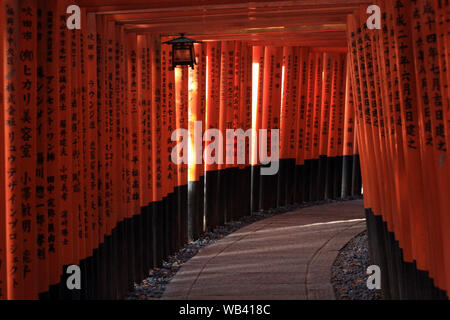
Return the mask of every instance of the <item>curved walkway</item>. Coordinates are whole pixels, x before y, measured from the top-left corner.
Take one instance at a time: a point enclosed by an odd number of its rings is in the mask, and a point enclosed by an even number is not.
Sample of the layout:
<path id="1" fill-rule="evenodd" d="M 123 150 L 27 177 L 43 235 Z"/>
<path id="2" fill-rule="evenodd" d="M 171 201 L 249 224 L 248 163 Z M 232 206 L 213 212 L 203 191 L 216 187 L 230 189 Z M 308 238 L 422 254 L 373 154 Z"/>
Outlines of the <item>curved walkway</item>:
<path id="1" fill-rule="evenodd" d="M 247 226 L 202 250 L 182 267 L 167 287 L 162 299 L 211 300 L 215 299 L 234 300 L 274 300 L 335 299 L 331 283 L 331 267 L 340 249 L 353 237 L 366 228 L 362 200 L 358 200 L 304 208 L 266 219 Z"/>

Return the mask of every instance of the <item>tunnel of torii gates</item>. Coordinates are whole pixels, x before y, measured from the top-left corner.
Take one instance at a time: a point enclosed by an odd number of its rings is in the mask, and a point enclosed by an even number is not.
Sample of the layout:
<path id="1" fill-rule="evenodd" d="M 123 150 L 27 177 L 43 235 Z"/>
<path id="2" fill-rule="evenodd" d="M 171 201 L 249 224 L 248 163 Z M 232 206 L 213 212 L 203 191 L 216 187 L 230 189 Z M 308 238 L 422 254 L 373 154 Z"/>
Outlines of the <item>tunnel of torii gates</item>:
<path id="1" fill-rule="evenodd" d="M 256 211 L 304 203 L 361 197 L 363 187 L 372 263 L 381 266 L 384 297 L 393 299 L 436 298 L 446 299 L 450 285 L 449 100 L 450 3 L 442 0 L 390 1 L 318 1 L 168 0 L 162 1 L 118 0 L 1 0 L 0 19 L 0 99 L 2 111 L 0 115 L 0 299 L 123 299 L 134 282 L 140 282 L 169 255 L 204 232 Z M 202 139 L 203 130 L 217 128 L 225 137 L 225 129 L 252 129 L 254 139 L 244 164 L 211 163 L 197 161 L 206 150 L 221 157 L 220 141 L 228 152 L 226 141 Z M 268 141 L 279 128 L 279 171 L 274 175 L 260 175 L 263 165 L 255 142 L 261 129 L 269 129 Z M 163 43 L 181 33 L 202 42 L 195 45 L 197 65 L 193 68 L 172 66 L 171 46 Z M 181 139 L 171 140 L 173 130 L 182 128 L 189 131 L 188 163 L 174 164 L 170 154 Z M 81 289 L 69 290 L 66 282 L 73 264 L 81 269 Z M 368 5 L 380 6 L 380 29 L 368 29 Z M 81 28 L 68 29 L 69 5 L 81 7 Z M 195 130 L 195 121 L 202 121 L 202 130 Z"/>

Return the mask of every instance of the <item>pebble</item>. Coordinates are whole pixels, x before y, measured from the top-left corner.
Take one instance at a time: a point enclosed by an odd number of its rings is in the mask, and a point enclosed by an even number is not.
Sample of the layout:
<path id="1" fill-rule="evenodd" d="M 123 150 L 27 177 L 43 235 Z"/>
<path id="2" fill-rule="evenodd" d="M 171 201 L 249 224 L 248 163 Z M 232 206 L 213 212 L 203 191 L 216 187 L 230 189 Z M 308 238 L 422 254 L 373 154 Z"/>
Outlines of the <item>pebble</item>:
<path id="1" fill-rule="evenodd" d="M 369 260 L 368 241 L 367 230 L 354 237 L 347 245 L 341 249 L 332 267 L 332 282 L 335 294 L 337 300 L 382 300 L 382 295 L 380 290 L 368 290 L 366 282 L 368 277 L 366 273 L 367 267 L 370 265 Z"/>

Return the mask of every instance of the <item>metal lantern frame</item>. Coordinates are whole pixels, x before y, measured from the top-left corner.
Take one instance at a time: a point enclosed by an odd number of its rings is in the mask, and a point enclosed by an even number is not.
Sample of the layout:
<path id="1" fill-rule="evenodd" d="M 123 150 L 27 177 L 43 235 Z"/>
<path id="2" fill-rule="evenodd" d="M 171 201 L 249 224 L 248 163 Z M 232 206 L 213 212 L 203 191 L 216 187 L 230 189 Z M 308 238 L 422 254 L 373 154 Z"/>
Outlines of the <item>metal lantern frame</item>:
<path id="1" fill-rule="evenodd" d="M 163 43 L 166 44 L 172 45 L 172 68 L 176 68 L 178 66 L 183 66 L 187 65 L 194 69 L 194 65 L 197 65 L 194 44 L 197 43 L 202 43 L 199 41 L 185 37 L 184 34 L 179 34 L 182 35 L 178 38 L 167 41 Z M 176 51 L 187 51 L 188 49 L 190 53 L 190 58 L 188 62 L 187 60 L 181 61 L 176 61 Z"/>

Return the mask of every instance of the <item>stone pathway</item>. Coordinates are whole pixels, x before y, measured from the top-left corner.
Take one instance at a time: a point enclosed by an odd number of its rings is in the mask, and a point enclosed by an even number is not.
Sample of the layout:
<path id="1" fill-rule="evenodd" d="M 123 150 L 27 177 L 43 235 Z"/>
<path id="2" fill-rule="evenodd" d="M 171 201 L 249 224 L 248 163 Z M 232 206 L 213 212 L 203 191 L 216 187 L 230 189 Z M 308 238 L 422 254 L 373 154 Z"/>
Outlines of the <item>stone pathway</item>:
<path id="1" fill-rule="evenodd" d="M 335 299 L 331 281 L 331 268 L 340 249 L 353 237 L 366 228 L 362 200 L 358 200 L 304 208 L 256 222 L 231 234 L 214 244 L 203 249 L 194 257 L 182 266 L 166 289 L 162 299 L 212 300 L 216 299 L 235 300 L 274 300 Z"/>

